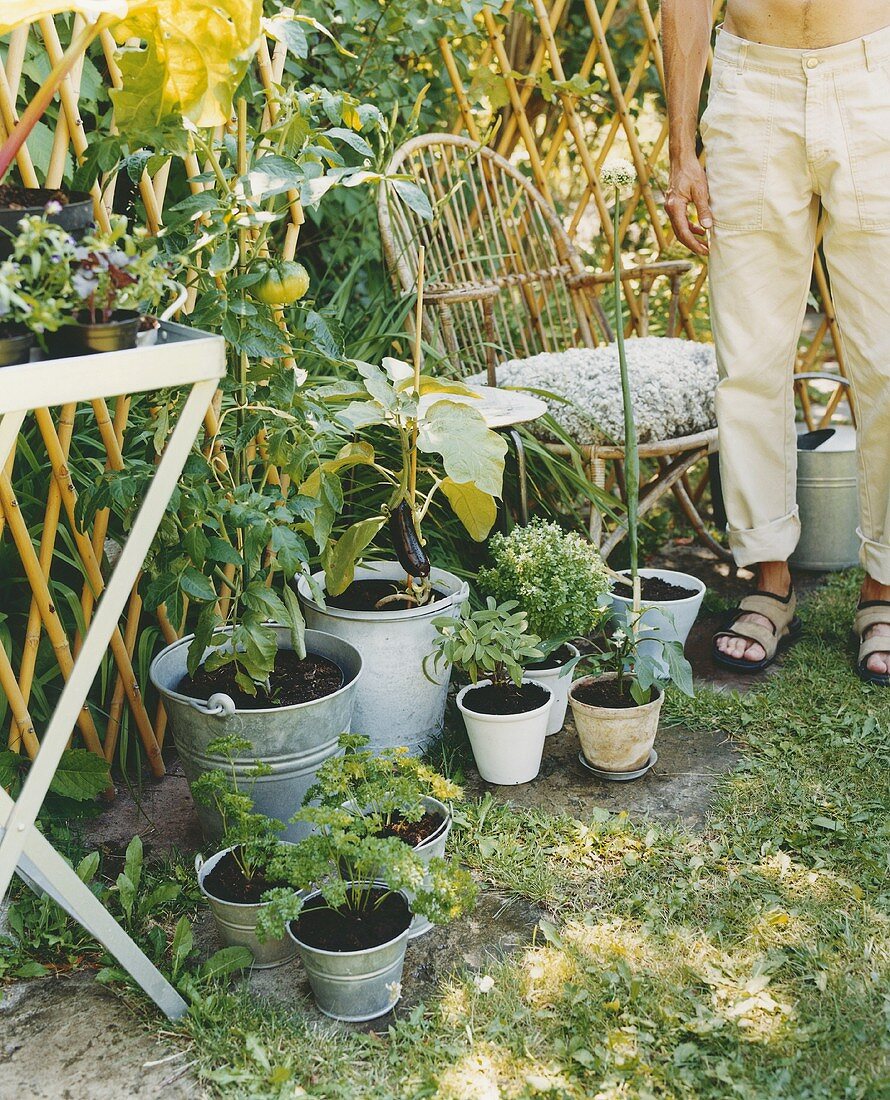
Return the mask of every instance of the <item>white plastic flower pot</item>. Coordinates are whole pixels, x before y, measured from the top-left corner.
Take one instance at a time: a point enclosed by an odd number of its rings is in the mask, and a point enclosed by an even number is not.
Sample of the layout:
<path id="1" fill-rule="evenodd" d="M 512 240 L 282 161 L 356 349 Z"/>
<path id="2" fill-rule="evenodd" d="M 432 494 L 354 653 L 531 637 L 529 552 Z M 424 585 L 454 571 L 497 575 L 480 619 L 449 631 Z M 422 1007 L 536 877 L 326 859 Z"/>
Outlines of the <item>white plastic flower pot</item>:
<path id="1" fill-rule="evenodd" d="M 693 594 L 687 598 L 673 601 L 653 601 L 643 600 L 643 612 L 639 632 L 641 639 L 638 652 L 655 658 L 664 673 L 668 670 L 663 658 L 662 642 L 678 641 L 684 646 L 698 616 L 706 590 L 706 585 L 696 577 L 679 571 L 655 568 L 639 569 L 639 576 L 658 578 L 675 585 L 692 590 Z M 630 608 L 633 602 L 629 587 L 621 586 L 610 594 L 613 608 Z M 622 570 L 622 575 L 629 576 L 629 570 Z"/>
<path id="2" fill-rule="evenodd" d="M 539 684 L 549 693 L 546 702 L 534 710 L 510 715 L 485 714 L 471 710 L 464 702 L 466 695 L 475 688 L 489 685 L 491 680 L 483 680 L 474 685 L 468 685 L 459 692 L 456 702 L 463 717 L 479 774 L 487 782 L 499 785 L 518 785 L 532 781 L 539 773 L 554 694 L 546 684 Z M 524 677 L 523 683 L 537 682 Z"/>
<path id="3" fill-rule="evenodd" d="M 571 684 L 571 674 L 563 672 L 569 662 L 547 668 L 525 669 L 525 677 L 548 688 L 552 695 L 552 706 L 550 712 L 547 731 L 548 737 L 557 733 L 563 728 L 568 707 L 569 691 Z M 569 649 L 573 659 L 580 653 L 575 646 L 568 644 L 564 647 Z"/>

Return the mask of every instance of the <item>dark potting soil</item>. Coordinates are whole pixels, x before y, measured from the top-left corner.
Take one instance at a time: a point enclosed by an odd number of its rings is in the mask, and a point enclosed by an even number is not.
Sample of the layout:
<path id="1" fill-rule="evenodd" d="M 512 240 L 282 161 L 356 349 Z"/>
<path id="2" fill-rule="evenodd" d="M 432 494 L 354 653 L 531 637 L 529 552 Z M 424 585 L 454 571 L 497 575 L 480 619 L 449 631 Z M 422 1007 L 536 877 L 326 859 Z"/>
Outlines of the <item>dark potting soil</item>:
<path id="1" fill-rule="evenodd" d="M 261 872 L 257 872 L 250 881 L 246 880 L 233 854 L 230 852 L 223 856 L 203 880 L 204 888 L 216 898 L 222 901 L 244 904 L 257 904 L 265 892 L 281 884 L 267 879 Z"/>
<path id="2" fill-rule="evenodd" d="M 37 189 L 31 189 L 11 184 L 0 185 L 0 208 L 13 209 L 31 209 L 43 206 L 50 202 L 57 202 L 63 206 L 68 205 L 69 197 L 65 192 L 59 190 Z"/>
<path id="3" fill-rule="evenodd" d="M 519 714 L 531 711 L 543 706 L 549 696 L 547 690 L 537 683 L 525 683 L 518 687 L 511 683 L 507 687 L 488 685 L 474 688 L 464 695 L 463 704 L 469 709 L 479 713 L 501 715 Z"/>
<path id="4" fill-rule="evenodd" d="M 403 819 L 396 813 L 388 826 L 379 833 L 383 837 L 394 837 L 403 841 L 412 847 L 416 847 L 439 830 L 442 826 L 445 820 L 441 814 L 434 812 L 427 812 L 417 821 L 409 821 Z"/>
<path id="5" fill-rule="evenodd" d="M 573 689 L 572 694 L 576 700 L 589 706 L 616 709 L 629 709 L 639 706 L 627 690 L 623 694 L 619 692 L 617 680 L 606 680 L 589 684 Z"/>
<path id="6" fill-rule="evenodd" d="M 364 950 L 385 944 L 400 935 L 410 924 L 411 914 L 403 895 L 372 887 L 369 905 L 360 912 L 344 909 L 330 909 L 321 897 L 309 902 L 297 920 L 291 923 L 291 929 L 300 941 L 318 949 L 339 952 Z"/>
<path id="7" fill-rule="evenodd" d="M 697 594 L 697 590 L 687 588 L 673 584 L 661 578 L 655 577 L 641 577 L 641 597 L 644 602 L 669 602 L 687 599 Z M 631 589 L 627 586 L 619 586 L 622 595 L 630 595 Z"/>
<path id="8" fill-rule="evenodd" d="M 376 611 L 386 612 L 412 609 L 417 606 L 413 601 L 406 599 L 394 599 L 380 607 L 376 606 L 383 599 L 404 592 L 404 586 L 390 580 L 371 579 L 353 582 L 343 593 L 336 596 L 326 596 L 326 604 L 337 609 L 356 611 Z M 435 603 L 446 598 L 448 594 L 433 588 L 429 603 Z"/>
<path id="9" fill-rule="evenodd" d="M 287 706 L 309 702 L 330 695 L 343 685 L 344 675 L 339 666 L 325 657 L 310 654 L 302 661 L 293 650 L 279 650 L 270 679 L 271 690 L 267 692 L 264 687 L 259 687 L 256 696 L 249 696 L 235 682 L 235 668 L 231 663 L 211 672 L 199 667 L 194 677 L 185 675 L 177 687 L 177 691 L 190 697 L 205 700 L 215 693 L 225 693 L 233 699 L 237 709 L 253 710 Z"/>
<path id="10" fill-rule="evenodd" d="M 542 661 L 528 665 L 523 667 L 530 671 L 535 671 L 546 670 L 561 667 L 574 657 L 574 653 L 568 646 L 564 645 L 553 651 Z"/>

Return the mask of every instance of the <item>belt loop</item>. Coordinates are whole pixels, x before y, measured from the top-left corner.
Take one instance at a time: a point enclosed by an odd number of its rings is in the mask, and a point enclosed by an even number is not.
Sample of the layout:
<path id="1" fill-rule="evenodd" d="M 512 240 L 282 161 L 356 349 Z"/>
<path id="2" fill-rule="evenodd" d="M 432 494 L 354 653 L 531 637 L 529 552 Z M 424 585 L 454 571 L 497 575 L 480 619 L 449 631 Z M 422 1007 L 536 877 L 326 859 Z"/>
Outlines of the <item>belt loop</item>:
<path id="1" fill-rule="evenodd" d="M 738 62 L 737 66 L 739 74 L 745 72 L 748 50 L 748 42 L 743 42 L 740 46 L 738 52 Z"/>
<path id="2" fill-rule="evenodd" d="M 870 42 L 868 37 L 863 37 L 861 40 L 867 69 L 870 71 L 875 68 L 876 60 L 870 51 Z"/>

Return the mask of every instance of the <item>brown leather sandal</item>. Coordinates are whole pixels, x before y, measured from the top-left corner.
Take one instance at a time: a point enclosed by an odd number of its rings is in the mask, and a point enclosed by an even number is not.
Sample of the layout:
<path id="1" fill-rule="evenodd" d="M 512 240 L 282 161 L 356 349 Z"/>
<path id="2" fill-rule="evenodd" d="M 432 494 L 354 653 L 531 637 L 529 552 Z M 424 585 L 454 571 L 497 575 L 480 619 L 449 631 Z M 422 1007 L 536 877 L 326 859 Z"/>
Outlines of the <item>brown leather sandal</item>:
<path id="1" fill-rule="evenodd" d="M 796 596 L 792 588 L 786 598 L 771 593 L 759 591 L 750 594 L 742 599 L 737 609 L 731 613 L 726 628 L 713 636 L 713 658 L 717 663 L 734 670 L 750 674 L 762 671 L 773 663 L 781 647 L 794 641 L 800 634 L 802 628 L 800 620 L 796 615 Z M 724 637 L 741 639 L 759 644 L 765 651 L 766 655 L 761 661 L 755 661 L 730 657 L 719 650 L 717 642 Z M 758 623 L 737 621 L 746 614 L 758 614 L 767 618 L 772 625 L 772 630 Z"/>
<path id="2" fill-rule="evenodd" d="M 890 686 L 890 675 L 870 671 L 866 666 L 867 658 L 876 653 L 890 653 L 890 638 L 886 635 L 873 635 L 866 637 L 869 630 L 879 624 L 890 626 L 890 601 L 878 600 L 869 600 L 859 604 L 854 620 L 854 632 L 859 641 L 857 671 L 862 680 L 868 683 L 884 686 Z"/>

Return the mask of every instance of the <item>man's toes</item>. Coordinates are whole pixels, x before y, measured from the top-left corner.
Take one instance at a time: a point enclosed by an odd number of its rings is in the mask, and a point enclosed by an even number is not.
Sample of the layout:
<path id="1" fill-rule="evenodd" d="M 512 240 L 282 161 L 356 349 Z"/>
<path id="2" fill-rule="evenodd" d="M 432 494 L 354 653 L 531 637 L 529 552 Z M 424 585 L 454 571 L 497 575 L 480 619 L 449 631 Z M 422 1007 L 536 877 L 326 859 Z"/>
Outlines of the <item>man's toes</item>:
<path id="1" fill-rule="evenodd" d="M 745 659 L 753 663 L 761 661 L 766 658 L 766 653 L 762 646 L 757 643 L 751 643 L 746 650 L 744 654 Z"/>
<path id="2" fill-rule="evenodd" d="M 875 674 L 882 675 L 887 675 L 890 671 L 890 653 L 876 653 L 871 655 L 867 660 L 866 665 L 867 670 Z"/>

